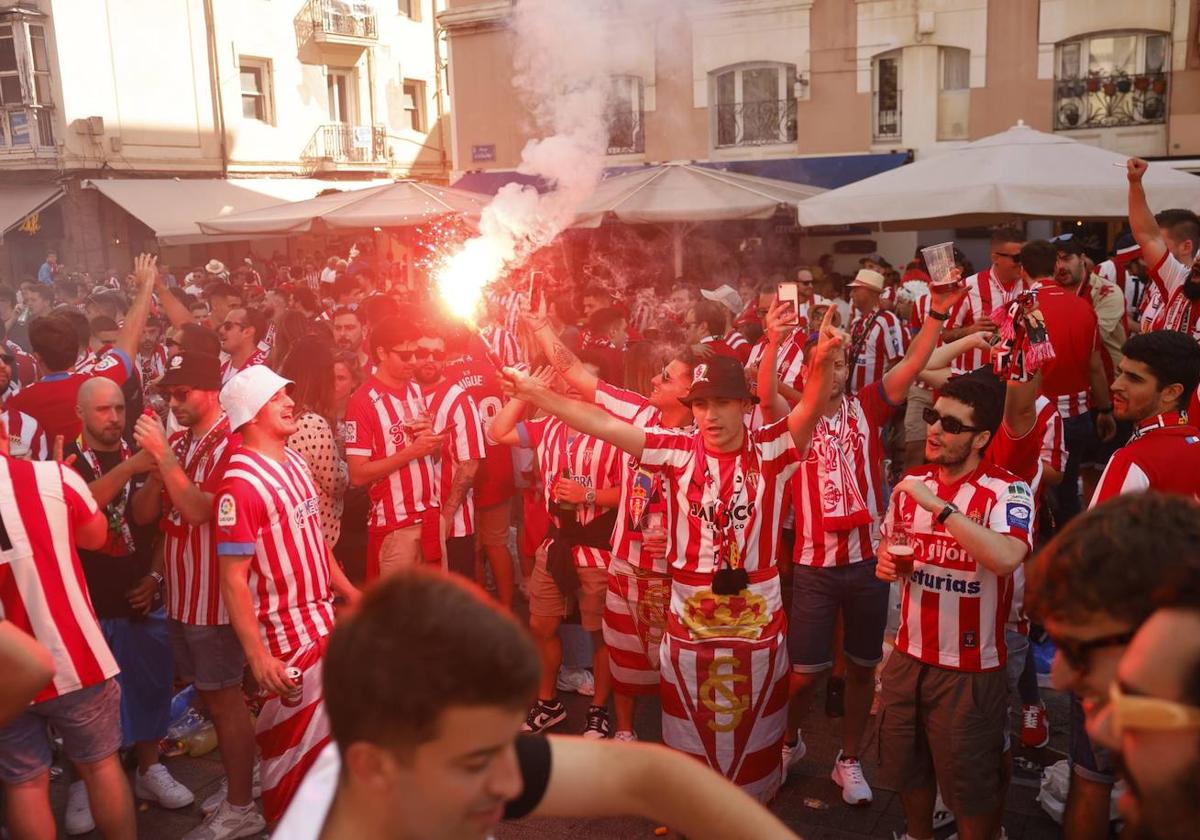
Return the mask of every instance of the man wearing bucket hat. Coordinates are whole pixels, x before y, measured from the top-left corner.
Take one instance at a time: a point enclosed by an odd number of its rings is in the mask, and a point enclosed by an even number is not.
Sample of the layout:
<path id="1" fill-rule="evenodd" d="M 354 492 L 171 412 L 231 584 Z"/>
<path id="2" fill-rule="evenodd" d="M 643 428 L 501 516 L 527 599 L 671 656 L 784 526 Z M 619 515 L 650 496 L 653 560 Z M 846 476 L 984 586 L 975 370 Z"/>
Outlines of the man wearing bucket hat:
<path id="1" fill-rule="evenodd" d="M 832 359 L 843 350 L 844 337 L 827 314 L 814 355 L 813 374 L 800 404 L 783 420 L 752 431 L 744 426 L 744 416 L 757 399 L 749 391 L 743 368 L 735 360 L 717 356 L 695 367 L 689 393 L 680 400 L 690 407 L 697 426 L 693 429 L 639 428 L 595 407 L 557 395 L 526 374 L 509 368 L 505 373 L 516 397 L 539 406 L 580 431 L 608 441 L 640 460 L 643 469 L 663 477 L 671 547 L 671 598 L 661 657 L 664 743 L 708 763 L 761 801 L 770 800 L 780 785 L 780 752 L 786 715 L 788 663 L 777 560 L 786 483 L 795 470 L 832 385 Z"/>
<path id="2" fill-rule="evenodd" d="M 184 340 L 186 350 L 169 355 L 163 375 L 153 384 L 167 400 L 174 422 L 182 429 L 169 437 L 155 416 L 139 416 L 133 432 L 136 444 L 154 457 L 157 468 L 132 498 L 133 519 L 140 524 L 158 520 L 163 534 L 163 587 L 169 637 L 178 677 L 194 685 L 212 718 L 221 747 L 221 758 L 226 777 L 217 791 L 200 805 L 204 815 L 214 815 L 186 837 L 190 839 L 240 836 L 240 832 L 260 831 L 264 822 L 254 806 L 252 783 L 255 755 L 252 719 L 241 691 L 246 659 L 221 596 L 212 518 L 213 498 L 233 451 L 241 445 L 241 436 L 234 433 L 217 397 L 222 378 L 213 335 L 210 354 L 194 348 L 200 341 Z"/>
<path id="3" fill-rule="evenodd" d="M 869 268 L 859 269 L 849 288 L 853 312 L 850 330 L 850 343 L 849 362 L 851 366 L 848 390 L 853 394 L 866 385 L 879 381 L 887 371 L 904 356 L 908 341 L 902 320 L 896 313 L 880 308 L 880 299 L 885 283 L 883 275 Z"/>
<path id="4" fill-rule="evenodd" d="M 270 695 L 257 719 L 256 734 L 261 753 L 264 814 L 269 823 L 279 819 L 307 769 L 330 738 L 322 702 L 321 661 L 333 622 L 334 592 L 352 602 L 359 594 L 332 559 L 322 534 L 317 493 L 303 458 L 286 447 L 286 440 L 298 430 L 288 386 L 293 384 L 265 366 L 255 365 L 236 374 L 220 391 L 220 401 L 228 416 L 231 430 L 242 432 L 242 445 L 233 453 L 213 505 L 222 597 L 257 684 Z"/>

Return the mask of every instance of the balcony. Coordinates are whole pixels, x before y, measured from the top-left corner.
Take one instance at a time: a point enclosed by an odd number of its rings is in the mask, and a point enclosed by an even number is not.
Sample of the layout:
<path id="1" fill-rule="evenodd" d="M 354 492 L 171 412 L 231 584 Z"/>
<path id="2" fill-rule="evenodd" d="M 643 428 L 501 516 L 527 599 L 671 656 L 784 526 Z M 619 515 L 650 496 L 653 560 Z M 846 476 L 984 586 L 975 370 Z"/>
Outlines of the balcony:
<path id="1" fill-rule="evenodd" d="M 793 143 L 797 140 L 796 102 L 794 99 L 764 100 L 716 105 L 716 148 L 725 148 Z"/>
<path id="2" fill-rule="evenodd" d="M 310 40 L 318 44 L 361 46 L 371 46 L 378 42 L 377 19 L 373 3 L 363 0 L 309 0 L 295 20 L 298 39 L 302 44 Z"/>
<path id="3" fill-rule="evenodd" d="M 645 142 L 643 126 L 643 115 L 642 111 L 622 110 L 614 110 L 609 112 L 607 119 L 608 133 L 607 155 L 619 155 L 643 154 L 645 150 Z"/>
<path id="4" fill-rule="evenodd" d="M 302 159 L 315 170 L 328 171 L 363 169 L 368 170 L 385 168 L 388 163 L 385 127 L 381 125 L 371 126 L 357 126 L 345 124 L 326 124 L 318 127 L 302 154 Z"/>
<path id="5" fill-rule="evenodd" d="M 29 149 L 36 151 L 52 151 L 55 146 L 53 131 L 53 112 L 49 107 L 21 106 L 0 109 L 0 151 L 21 151 Z"/>
<path id="6" fill-rule="evenodd" d="M 1061 79 L 1055 82 L 1055 131 L 1063 131 L 1162 124 L 1166 122 L 1168 79 L 1167 73 L 1150 73 L 1133 75 L 1123 74 L 1108 76 L 1090 75 L 1085 78 Z"/>

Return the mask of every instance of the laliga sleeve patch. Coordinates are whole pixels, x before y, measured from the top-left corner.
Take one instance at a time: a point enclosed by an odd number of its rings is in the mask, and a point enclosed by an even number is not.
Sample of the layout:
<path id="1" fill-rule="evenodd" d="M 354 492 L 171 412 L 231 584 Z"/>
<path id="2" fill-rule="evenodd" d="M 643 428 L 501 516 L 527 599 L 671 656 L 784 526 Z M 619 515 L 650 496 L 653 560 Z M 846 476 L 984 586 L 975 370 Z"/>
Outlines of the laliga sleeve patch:
<path id="1" fill-rule="evenodd" d="M 106 354 L 98 360 L 93 369 L 94 372 L 102 372 L 114 367 L 120 363 L 119 359 L 115 356 L 111 354 Z"/>
<path id="2" fill-rule="evenodd" d="M 237 523 L 237 516 L 236 503 L 232 495 L 227 493 L 221 496 L 218 502 L 217 517 L 217 523 L 218 527 L 234 527 Z"/>
<path id="3" fill-rule="evenodd" d="M 1008 526 L 1025 530 L 1029 530 L 1032 510 L 1030 506 L 1021 502 L 1009 502 L 1006 506 L 1006 518 Z"/>

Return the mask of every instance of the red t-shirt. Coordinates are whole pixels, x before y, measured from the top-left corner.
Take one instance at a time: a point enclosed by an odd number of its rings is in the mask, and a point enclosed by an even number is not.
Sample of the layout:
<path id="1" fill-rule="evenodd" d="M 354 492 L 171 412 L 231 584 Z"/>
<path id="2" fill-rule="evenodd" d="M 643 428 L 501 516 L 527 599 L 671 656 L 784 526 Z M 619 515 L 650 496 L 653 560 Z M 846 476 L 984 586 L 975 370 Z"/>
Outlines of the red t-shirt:
<path id="1" fill-rule="evenodd" d="M 108 378 L 120 386 L 135 374 L 133 365 L 127 354 L 113 347 L 99 359 L 87 374 L 68 371 L 49 374 L 11 397 L 6 404 L 7 408 L 23 412 L 34 418 L 42 427 L 52 444 L 55 438 L 61 434 L 65 442 L 72 440 L 81 433 L 81 425 L 76 410 L 77 395 L 82 384 L 90 378 L 97 376 Z"/>
<path id="2" fill-rule="evenodd" d="M 459 384 L 476 403 L 485 432 L 503 406 L 504 402 L 499 376 L 493 365 L 474 357 L 466 357 L 445 369 L 446 380 Z M 476 508 L 487 508 L 510 499 L 515 493 L 511 450 L 509 446 L 491 443 L 485 434 L 484 458 L 479 467 L 473 491 Z"/>
<path id="3" fill-rule="evenodd" d="M 1038 287 L 1038 306 L 1043 315 L 1055 358 L 1042 369 L 1041 394 L 1058 402 L 1060 413 L 1066 418 L 1087 412 L 1090 387 L 1091 358 L 1093 351 L 1101 347 L 1097 318 L 1090 302 L 1052 282 L 1043 282 Z"/>

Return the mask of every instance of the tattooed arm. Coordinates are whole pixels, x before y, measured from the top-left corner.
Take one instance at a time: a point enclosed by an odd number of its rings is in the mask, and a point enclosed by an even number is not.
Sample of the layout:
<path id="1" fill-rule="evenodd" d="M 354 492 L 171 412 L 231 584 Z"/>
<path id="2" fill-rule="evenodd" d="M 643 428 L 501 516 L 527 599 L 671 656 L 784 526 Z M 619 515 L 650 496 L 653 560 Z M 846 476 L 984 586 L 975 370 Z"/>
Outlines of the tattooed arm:
<path id="1" fill-rule="evenodd" d="M 447 519 L 452 518 L 463 503 L 473 484 L 480 462 L 476 459 L 462 461 L 455 466 L 451 481 L 451 485 L 443 502 L 441 512 L 443 517 Z"/>
<path id="2" fill-rule="evenodd" d="M 575 354 L 565 346 L 550 326 L 546 317 L 545 304 L 544 299 L 538 311 L 523 311 L 523 321 L 529 332 L 542 350 L 553 368 L 579 393 L 584 402 L 594 402 L 598 378 L 589 372 Z"/>

